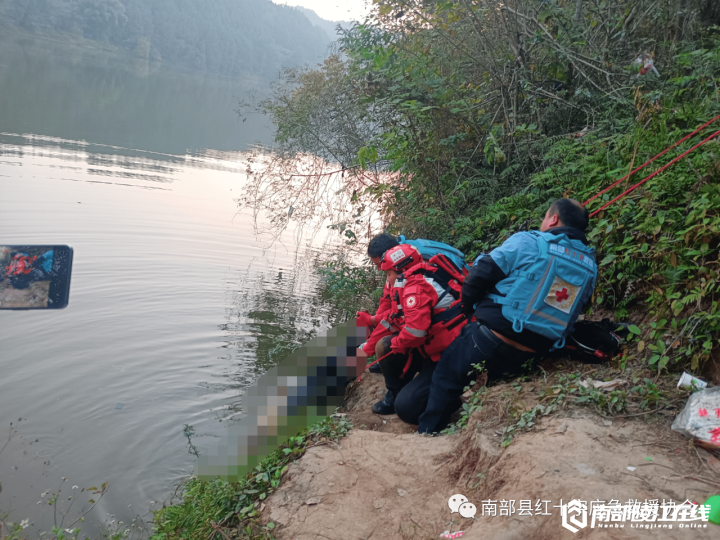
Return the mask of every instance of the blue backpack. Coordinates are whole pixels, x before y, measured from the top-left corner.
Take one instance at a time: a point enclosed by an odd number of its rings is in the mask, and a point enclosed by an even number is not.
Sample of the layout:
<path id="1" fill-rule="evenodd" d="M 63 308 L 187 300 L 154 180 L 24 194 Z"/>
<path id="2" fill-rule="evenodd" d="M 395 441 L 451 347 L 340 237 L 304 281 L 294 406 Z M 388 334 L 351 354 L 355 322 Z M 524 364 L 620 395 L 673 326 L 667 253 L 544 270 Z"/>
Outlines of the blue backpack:
<path id="1" fill-rule="evenodd" d="M 402 235 L 398 237 L 399 244 L 407 244 L 416 248 L 427 263 L 434 255 L 442 254 L 448 257 L 460 270 L 469 268 L 465 261 L 465 255 L 457 249 L 447 244 L 439 242 L 424 239 L 406 240 L 405 236 Z"/>
<path id="2" fill-rule="evenodd" d="M 556 341 L 553 348 L 559 349 L 564 347 L 566 336 L 573 330 L 573 326 L 583 307 L 591 297 L 597 277 L 597 267 L 594 256 L 594 248 L 584 246 L 580 248 L 574 246 L 564 234 L 559 235 L 534 231 L 530 233 L 536 237 L 539 253 L 536 261 L 521 271 L 512 271 L 508 279 L 516 279 L 505 297 L 493 294 L 487 296 L 502 306 L 502 315 L 513 323 L 513 330 L 519 333 L 526 329 Z"/>

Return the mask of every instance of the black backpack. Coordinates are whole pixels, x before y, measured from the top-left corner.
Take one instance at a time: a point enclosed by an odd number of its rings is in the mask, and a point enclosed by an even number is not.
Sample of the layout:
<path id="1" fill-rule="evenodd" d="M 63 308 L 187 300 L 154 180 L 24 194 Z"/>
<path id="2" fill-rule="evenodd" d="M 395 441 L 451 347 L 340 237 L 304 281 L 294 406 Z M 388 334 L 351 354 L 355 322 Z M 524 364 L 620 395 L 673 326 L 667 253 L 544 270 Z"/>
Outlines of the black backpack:
<path id="1" fill-rule="evenodd" d="M 580 321 L 575 324 L 573 332 L 568 335 L 564 348 L 556 352 L 555 356 L 563 356 L 568 355 L 572 360 L 587 364 L 602 364 L 608 362 L 620 353 L 624 339 L 629 332 L 625 323 L 614 323 L 607 319 L 600 321 Z"/>

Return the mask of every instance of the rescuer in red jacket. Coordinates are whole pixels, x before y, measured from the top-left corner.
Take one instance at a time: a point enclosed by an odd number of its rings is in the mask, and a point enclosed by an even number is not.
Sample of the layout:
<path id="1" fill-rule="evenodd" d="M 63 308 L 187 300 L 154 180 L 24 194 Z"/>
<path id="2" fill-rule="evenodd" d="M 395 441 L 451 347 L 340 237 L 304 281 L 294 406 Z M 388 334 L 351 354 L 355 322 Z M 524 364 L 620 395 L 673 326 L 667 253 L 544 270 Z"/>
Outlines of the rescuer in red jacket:
<path id="1" fill-rule="evenodd" d="M 393 235 L 386 233 L 381 233 L 372 238 L 368 245 L 367 253 L 373 264 L 380 270 L 382 257 L 385 252 L 399 245 L 398 241 Z M 375 315 L 371 315 L 366 311 L 357 312 L 357 318 L 358 322 L 368 327 L 377 325 L 392 308 L 392 303 L 390 299 L 390 294 L 392 286 L 389 280 L 386 280 L 382 296 L 377 309 Z"/>
<path id="2" fill-rule="evenodd" d="M 388 274 L 388 282 L 393 284 L 391 295 L 393 311 L 381 321 L 363 349 L 370 355 L 374 346 L 377 359 L 384 357 L 379 363 L 388 389 L 384 399 L 373 406 L 375 414 L 397 414 L 404 422 L 416 424 L 426 405 L 434 368 L 443 351 L 461 331 L 465 321 L 460 312 L 459 291 L 448 290 L 447 282 L 434 277 L 437 267 L 423 262 L 420 254 L 414 247 L 404 244 L 390 249 L 383 256 L 380 268 Z M 452 307 L 457 307 L 457 323 L 447 326 L 449 319 L 442 316 Z"/>
<path id="3" fill-rule="evenodd" d="M 375 314 L 375 316 L 366 311 L 361 311 L 356 314 L 358 324 L 372 330 L 387 316 L 391 314 L 393 305 L 391 299 L 392 283 L 386 278 L 382 296 Z M 381 233 L 372 238 L 368 245 L 367 253 L 374 265 L 380 270 L 381 268 L 381 258 L 385 252 L 399 245 L 399 243 L 393 235 L 386 233 Z M 381 373 L 379 364 L 375 364 L 370 367 L 370 371 L 376 373 Z M 365 349 L 369 357 L 374 353 L 374 343 L 371 348 Z"/>

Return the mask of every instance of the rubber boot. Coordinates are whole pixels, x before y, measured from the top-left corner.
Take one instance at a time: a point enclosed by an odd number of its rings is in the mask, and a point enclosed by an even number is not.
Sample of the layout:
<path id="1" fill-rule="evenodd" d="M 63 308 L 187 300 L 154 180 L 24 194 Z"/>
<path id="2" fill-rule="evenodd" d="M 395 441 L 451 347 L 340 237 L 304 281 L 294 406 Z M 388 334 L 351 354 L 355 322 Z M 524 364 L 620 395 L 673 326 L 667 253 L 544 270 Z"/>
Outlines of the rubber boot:
<path id="1" fill-rule="evenodd" d="M 394 405 L 396 396 L 394 392 L 388 390 L 383 400 L 378 402 L 372 406 L 372 412 L 379 415 L 389 415 L 395 413 L 395 409 Z"/>

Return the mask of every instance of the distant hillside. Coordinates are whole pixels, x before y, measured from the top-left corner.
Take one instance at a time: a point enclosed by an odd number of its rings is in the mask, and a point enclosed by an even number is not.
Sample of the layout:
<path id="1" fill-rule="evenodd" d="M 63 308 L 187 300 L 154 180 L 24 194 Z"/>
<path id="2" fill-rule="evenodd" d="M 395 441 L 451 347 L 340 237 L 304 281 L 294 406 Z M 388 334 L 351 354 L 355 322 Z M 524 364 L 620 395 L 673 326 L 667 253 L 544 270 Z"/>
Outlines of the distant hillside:
<path id="1" fill-rule="evenodd" d="M 298 6 L 294 7 L 306 16 L 312 24 L 325 30 L 331 40 L 333 41 L 337 39 L 336 28 L 338 24 L 344 29 L 348 29 L 352 23 L 348 21 L 329 21 L 321 18 L 312 10 Z"/>
<path id="2" fill-rule="evenodd" d="M 141 57 L 157 59 L 191 68 L 232 76 L 250 73 L 272 79 L 282 67 L 318 62 L 325 56 L 330 39 L 328 30 L 318 23 L 312 24 L 304 13 L 294 8 L 276 4 L 267 0 L 0 0 L 0 20 L 3 24 L 36 34 L 68 33 L 130 50 Z M 311 12 L 322 23 L 333 25 Z"/>

